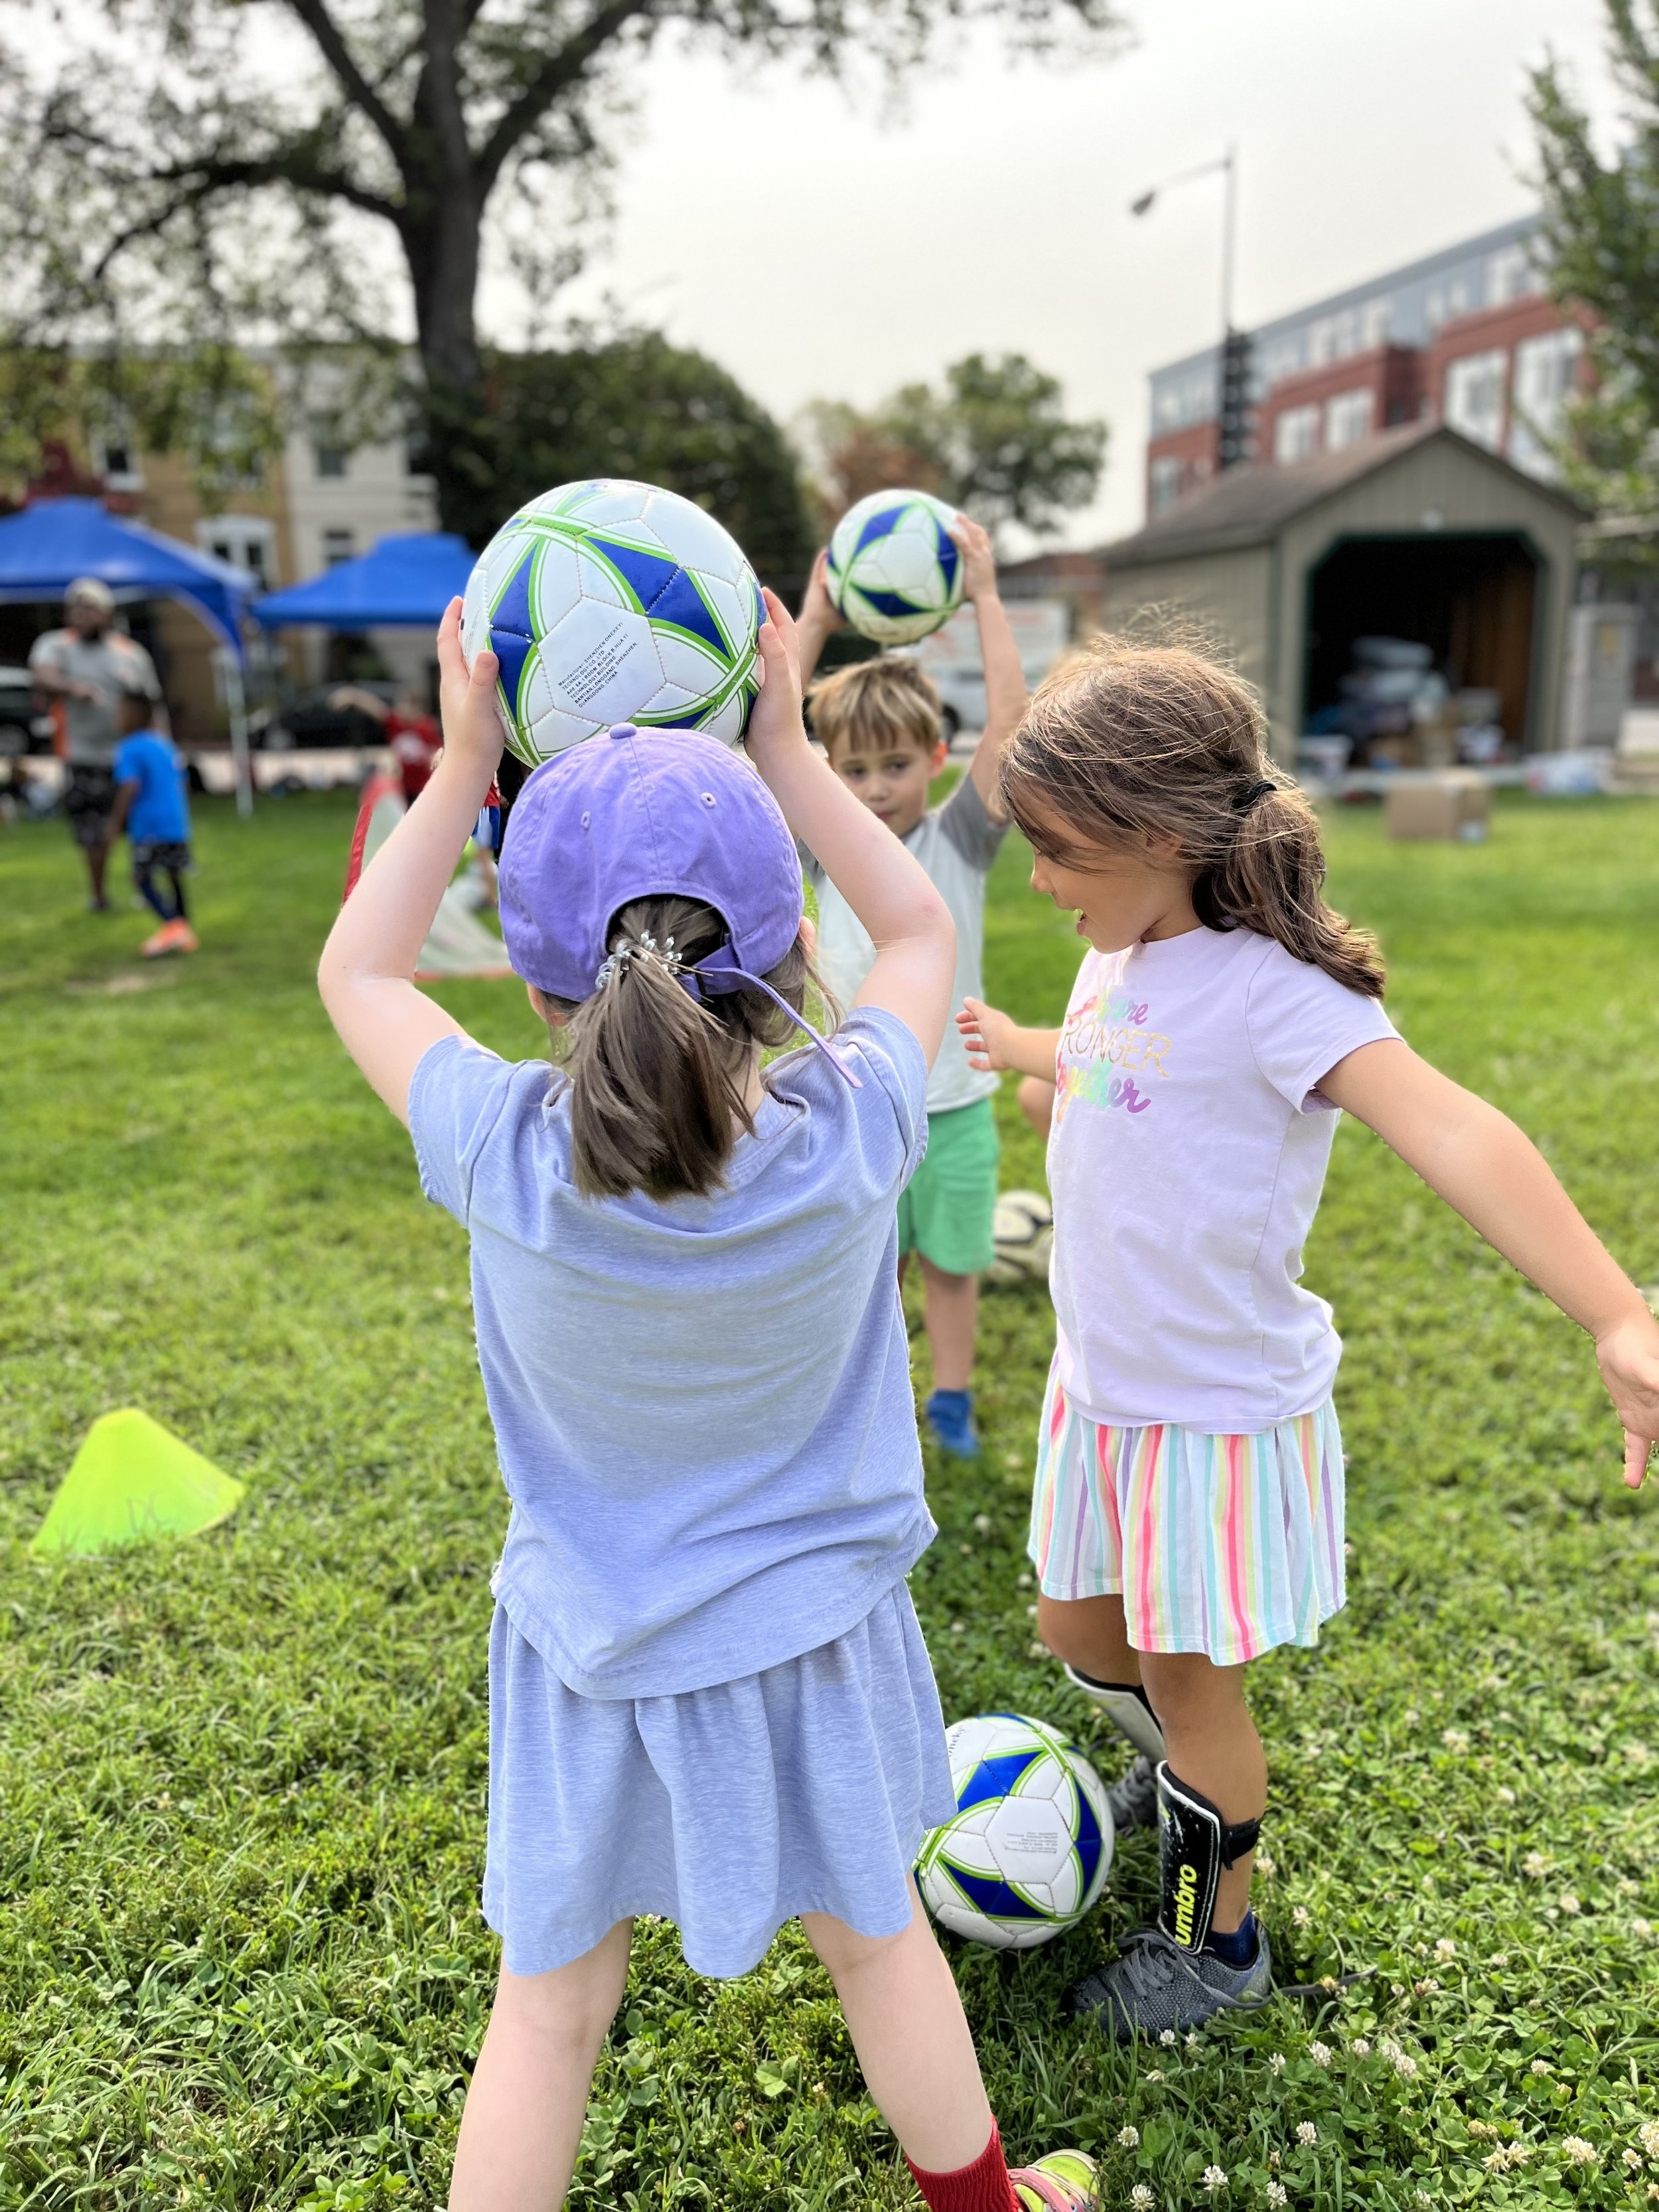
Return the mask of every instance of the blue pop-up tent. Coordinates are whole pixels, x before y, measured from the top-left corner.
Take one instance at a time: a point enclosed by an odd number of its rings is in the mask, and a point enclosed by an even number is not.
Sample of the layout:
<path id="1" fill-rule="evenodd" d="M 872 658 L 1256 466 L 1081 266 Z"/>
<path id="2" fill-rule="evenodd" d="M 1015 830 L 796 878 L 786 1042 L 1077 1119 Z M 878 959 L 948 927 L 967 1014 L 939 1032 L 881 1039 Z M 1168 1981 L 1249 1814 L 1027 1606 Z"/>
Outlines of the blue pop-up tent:
<path id="1" fill-rule="evenodd" d="M 255 579 L 238 568 L 140 523 L 111 515 L 95 498 L 67 496 L 40 501 L 0 521 L 0 599 L 14 603 L 58 599 L 72 580 L 88 576 L 102 580 L 116 596 L 172 599 L 187 606 L 204 622 L 224 651 L 222 668 L 236 772 L 238 809 L 246 813 L 252 806 L 243 676 L 245 657 L 241 623 Z"/>
<path id="2" fill-rule="evenodd" d="M 307 582 L 265 596 L 252 610 L 259 624 L 268 629 L 311 625 L 349 631 L 383 627 L 417 627 L 434 629 L 452 599 L 463 593 L 476 557 L 463 538 L 447 532 L 391 534 L 380 539 L 369 553 L 339 564 Z"/>
<path id="3" fill-rule="evenodd" d="M 171 598 L 190 606 L 240 664 L 244 653 L 240 620 L 255 580 L 232 566 L 137 522 L 112 515 L 94 498 L 64 497 L 40 501 L 0 521 L 0 598 L 13 603 L 59 599 L 69 584 L 81 576 L 96 577 L 118 595 Z"/>

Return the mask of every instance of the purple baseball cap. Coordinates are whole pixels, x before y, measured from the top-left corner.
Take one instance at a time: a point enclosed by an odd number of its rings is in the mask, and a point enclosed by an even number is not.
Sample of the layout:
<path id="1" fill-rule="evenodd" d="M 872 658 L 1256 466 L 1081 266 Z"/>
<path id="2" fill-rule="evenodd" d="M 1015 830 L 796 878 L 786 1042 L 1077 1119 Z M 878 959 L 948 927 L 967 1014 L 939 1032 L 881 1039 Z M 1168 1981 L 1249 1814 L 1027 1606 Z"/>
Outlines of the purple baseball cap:
<path id="1" fill-rule="evenodd" d="M 580 1003 L 603 985 L 611 921 L 621 908 L 639 897 L 678 894 L 707 903 L 727 925 L 727 944 L 679 979 L 696 997 L 749 987 L 770 995 L 822 1047 L 823 1040 L 763 981 L 797 939 L 804 909 L 801 869 L 795 845 L 776 801 L 747 758 L 696 731 L 641 731 L 625 724 L 563 750 L 533 771 L 512 808 L 499 868 L 500 921 L 513 969 L 520 977 L 553 996 Z M 840 1072 L 857 1081 L 836 1054 L 828 1054 Z"/>
<path id="2" fill-rule="evenodd" d="M 641 896 L 676 893 L 707 902 L 726 921 L 734 965 L 763 975 L 785 957 L 798 934 L 803 908 L 800 862 L 781 810 L 752 765 L 726 745 L 692 731 L 642 731 L 621 724 L 608 735 L 568 747 L 534 771 L 513 806 L 500 867 L 500 919 L 513 967 L 521 977 L 556 997 L 580 1001 L 592 994 L 606 957 L 611 922 L 621 908 Z"/>

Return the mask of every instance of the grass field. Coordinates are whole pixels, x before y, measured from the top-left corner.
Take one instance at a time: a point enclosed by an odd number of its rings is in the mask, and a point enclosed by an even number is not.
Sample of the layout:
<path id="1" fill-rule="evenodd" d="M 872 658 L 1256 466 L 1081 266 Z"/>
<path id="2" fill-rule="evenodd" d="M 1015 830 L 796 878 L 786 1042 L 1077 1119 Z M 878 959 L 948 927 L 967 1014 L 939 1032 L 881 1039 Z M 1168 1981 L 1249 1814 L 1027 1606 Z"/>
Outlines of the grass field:
<path id="1" fill-rule="evenodd" d="M 494 1964 L 476 1904 L 484 1826 L 486 1582 L 505 1518 L 471 1338 L 463 1237 L 419 1195 L 405 1139 L 351 1072 L 319 1012 L 311 970 L 337 894 L 350 814 L 344 800 L 290 799 L 244 823 L 210 803 L 198 808 L 200 957 L 156 973 L 135 959 L 140 918 L 87 916 L 62 825 L 0 831 L 6 933 L 0 968 L 0 2208 L 300 2208 L 437 2207 Z M 1106 1905 L 1075 1935 L 1024 1960 L 952 1948 L 1006 2140 L 1020 2154 L 1074 2139 L 1101 2154 L 1109 2206 L 1511 2206 L 1659 2203 L 1659 1497 L 1628 1495 L 1588 1346 L 1359 1129 L 1344 1127 L 1309 1267 L 1348 1340 L 1340 1402 L 1350 1452 L 1352 1601 L 1316 1654 L 1275 1654 L 1252 1678 L 1274 1779 L 1260 1899 L 1286 1979 L 1376 1968 L 1341 2001 L 1294 2000 L 1134 2066 L 1060 2011 L 1063 1991 L 1149 1908 L 1150 1840 L 1121 1850 Z M 1414 1042 L 1536 1134 L 1632 1274 L 1659 1279 L 1659 807 L 1512 803 L 1486 848 L 1388 848 L 1370 811 L 1331 826 L 1334 896 L 1381 931 L 1392 963 L 1391 1008 Z M 574 2202 L 581 2207 L 886 2208 L 915 2203 L 894 2146 L 863 2099 L 825 1980 L 793 1935 L 742 1983 L 698 1984 L 667 1927 L 648 1926 L 600 2077 Z M 1013 1705 L 1060 1719 L 1119 1758 L 1032 1644 L 1023 1550 L 1027 1474 L 1052 1316 L 1036 1290 L 987 1297 L 980 1468 L 929 1469 L 941 1538 L 915 1579 L 949 1713 Z M 35 1564 L 23 1549 L 88 1422 L 125 1403 L 141 1405 L 250 1485 L 238 1517 L 204 1539 L 100 1563 Z M 1066 922 L 1028 896 L 1012 848 L 994 885 L 989 989 L 1027 1018 L 1057 1018 L 1079 950 Z M 527 1053 L 537 1034 L 514 987 L 477 983 L 441 995 L 491 1045 Z M 1039 1181 L 1036 1147 L 1010 1121 L 1005 1182 Z"/>

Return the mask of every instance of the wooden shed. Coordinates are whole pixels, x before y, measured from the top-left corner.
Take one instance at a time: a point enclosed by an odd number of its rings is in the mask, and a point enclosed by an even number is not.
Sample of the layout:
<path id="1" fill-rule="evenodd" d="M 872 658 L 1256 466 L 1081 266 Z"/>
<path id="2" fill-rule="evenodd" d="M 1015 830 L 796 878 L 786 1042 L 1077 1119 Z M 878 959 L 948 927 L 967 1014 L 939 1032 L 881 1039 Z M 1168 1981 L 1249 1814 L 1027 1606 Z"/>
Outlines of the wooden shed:
<path id="1" fill-rule="evenodd" d="M 1506 736 L 1528 751 L 1555 747 L 1568 611 L 1575 586 L 1576 535 L 1583 513 L 1570 498 L 1443 426 L 1415 422 L 1302 464 L 1240 465 L 1134 535 L 1105 549 L 1104 624 L 1122 629 L 1155 604 L 1188 612 L 1222 635 L 1268 703 L 1275 751 L 1288 761 L 1310 715 L 1336 701 L 1358 637 L 1387 635 L 1426 644 L 1452 685 L 1495 690 Z"/>

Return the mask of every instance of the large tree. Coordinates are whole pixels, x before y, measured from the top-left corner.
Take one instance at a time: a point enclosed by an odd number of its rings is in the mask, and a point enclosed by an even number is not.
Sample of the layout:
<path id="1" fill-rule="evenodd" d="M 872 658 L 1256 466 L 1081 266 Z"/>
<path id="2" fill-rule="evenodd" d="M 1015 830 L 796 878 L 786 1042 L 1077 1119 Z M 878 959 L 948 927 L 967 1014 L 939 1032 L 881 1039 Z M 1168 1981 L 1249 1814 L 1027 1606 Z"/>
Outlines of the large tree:
<path id="1" fill-rule="evenodd" d="M 1535 130 L 1552 288 L 1569 310 L 1589 310 L 1589 340 L 1595 380 L 1568 407 L 1557 450 L 1566 481 L 1604 513 L 1659 515 L 1659 0 L 1605 0 L 1608 58 L 1624 110 L 1620 143 L 1610 160 L 1599 152 L 1590 118 L 1559 65 L 1552 61 L 1533 73 L 1529 104 Z"/>
<path id="2" fill-rule="evenodd" d="M 23 0 L 13 22 L 39 20 L 0 59 L 0 291 L 14 338 L 86 352 L 272 333 L 340 340 L 384 332 L 392 305 L 373 283 L 374 232 L 397 242 L 434 428 L 432 458 L 447 519 L 458 512 L 477 456 L 452 449 L 485 380 L 476 305 L 487 219 L 499 207 L 520 216 L 514 264 L 546 290 L 580 259 L 581 197 L 609 158 L 608 128 L 646 52 L 674 29 L 741 55 L 788 58 L 830 71 L 852 58 L 898 72 L 922 60 L 941 26 L 992 18 L 1028 49 L 1107 39 L 1119 27 L 1115 0 L 93 0 L 70 12 L 47 0 Z"/>

